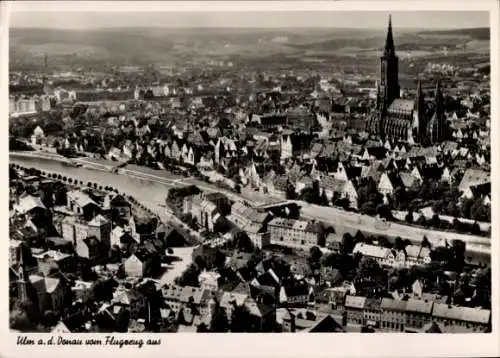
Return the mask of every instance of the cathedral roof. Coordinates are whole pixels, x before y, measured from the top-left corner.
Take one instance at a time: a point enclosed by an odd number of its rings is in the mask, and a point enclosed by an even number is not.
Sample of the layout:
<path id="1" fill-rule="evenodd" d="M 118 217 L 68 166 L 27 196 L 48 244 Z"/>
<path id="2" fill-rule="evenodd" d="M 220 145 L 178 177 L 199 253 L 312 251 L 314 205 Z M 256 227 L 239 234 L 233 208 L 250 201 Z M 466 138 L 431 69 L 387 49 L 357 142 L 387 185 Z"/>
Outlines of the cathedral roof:
<path id="1" fill-rule="evenodd" d="M 388 109 L 389 112 L 393 111 L 402 112 L 410 112 L 414 109 L 415 105 L 415 101 L 413 100 L 399 99 L 395 99 L 391 104 Z"/>

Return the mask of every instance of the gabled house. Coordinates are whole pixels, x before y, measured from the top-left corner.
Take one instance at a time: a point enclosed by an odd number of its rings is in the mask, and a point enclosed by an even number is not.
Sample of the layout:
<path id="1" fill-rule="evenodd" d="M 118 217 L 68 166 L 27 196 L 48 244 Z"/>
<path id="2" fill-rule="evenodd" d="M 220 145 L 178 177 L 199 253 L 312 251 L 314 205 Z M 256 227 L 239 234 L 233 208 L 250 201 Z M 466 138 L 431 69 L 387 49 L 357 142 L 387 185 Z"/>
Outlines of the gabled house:
<path id="1" fill-rule="evenodd" d="M 399 252 L 394 251 L 388 248 L 362 243 L 357 243 L 353 250 L 353 255 L 359 254 L 364 257 L 371 258 L 378 262 L 381 266 L 398 267 L 404 267 L 406 259 L 405 253 L 401 251 Z"/>
<path id="2" fill-rule="evenodd" d="M 219 137 L 214 148 L 215 157 L 214 158 L 215 163 L 219 164 L 222 159 L 225 158 L 235 157 L 238 152 L 238 148 L 234 140 L 226 137 Z"/>
<path id="3" fill-rule="evenodd" d="M 37 126 L 34 130 L 31 136 L 31 142 L 34 146 L 35 145 L 41 144 L 42 140 L 45 138 L 45 134 L 43 130 L 40 126 Z"/>
<path id="4" fill-rule="evenodd" d="M 103 209 L 107 210 L 116 211 L 116 214 L 121 217 L 123 216 L 127 217 L 131 215 L 131 205 L 129 201 L 120 194 L 110 193 L 105 196 L 103 205 Z"/>
<path id="5" fill-rule="evenodd" d="M 491 184 L 489 183 L 484 183 L 486 184 L 482 184 L 469 187 L 462 192 L 462 198 L 471 199 L 484 198 L 488 197 L 488 201 L 490 200 L 489 197 L 491 194 Z"/>
<path id="6" fill-rule="evenodd" d="M 76 252 L 79 257 L 89 260 L 94 262 L 100 258 L 105 256 L 107 253 L 107 247 L 100 242 L 97 238 L 93 236 L 89 236 L 82 240 L 78 240 L 76 246 Z"/>
<path id="7" fill-rule="evenodd" d="M 201 289 L 204 290 L 217 291 L 219 288 L 219 280 L 222 276 L 216 272 L 212 271 L 207 271 L 205 270 L 199 274 L 198 279 L 200 286 Z"/>
<path id="8" fill-rule="evenodd" d="M 463 193 L 467 188 L 484 184 L 491 182 L 490 173 L 482 170 L 472 169 L 467 169 L 464 174 L 458 188 Z"/>
<path id="9" fill-rule="evenodd" d="M 174 139 L 170 148 L 170 157 L 173 159 L 179 161 L 182 156 L 181 148 L 179 145 L 178 141 Z"/>
<path id="10" fill-rule="evenodd" d="M 130 277 L 146 277 L 150 275 L 157 267 L 158 262 L 154 259 L 154 254 L 151 254 L 146 251 L 137 251 L 130 256 L 124 261 L 123 265 L 126 275 Z"/>
<path id="11" fill-rule="evenodd" d="M 415 245 L 407 245 L 404 250 L 406 254 L 406 266 L 431 264 L 431 259 L 430 254 L 431 250 L 426 247 Z"/>
<path id="12" fill-rule="evenodd" d="M 378 190 L 382 195 L 387 196 L 391 196 L 396 188 L 396 185 L 388 174 L 389 173 L 382 173 L 378 185 Z"/>
<path id="13" fill-rule="evenodd" d="M 303 307 L 307 305 L 309 293 L 309 289 L 308 285 L 304 282 L 300 282 L 292 281 L 293 282 L 288 282 L 280 287 L 279 296 L 279 301 L 281 304 L 285 304 L 290 307 L 294 306 L 299 307 Z"/>
<path id="14" fill-rule="evenodd" d="M 17 202 L 14 206 L 14 211 L 19 214 L 23 215 L 27 215 L 30 217 L 43 217 L 47 209 L 41 200 L 39 196 L 28 195 L 20 197 Z"/>
<path id="15" fill-rule="evenodd" d="M 64 300 L 66 293 L 66 289 L 62 281 L 58 278 L 46 277 L 35 275 L 30 275 L 28 280 L 31 294 L 31 298 L 38 310 L 42 314 L 49 310 L 55 312 L 59 312 L 64 307 Z"/>
<path id="16" fill-rule="evenodd" d="M 398 174 L 400 178 L 404 188 L 407 190 L 411 190 L 419 188 L 421 184 L 421 181 L 416 177 L 410 173 L 404 172 L 402 172 Z"/>
<path id="17" fill-rule="evenodd" d="M 280 159 L 283 161 L 293 156 L 293 148 L 291 139 L 290 135 L 282 135 L 280 138 Z"/>
<path id="18" fill-rule="evenodd" d="M 249 185 L 252 187 L 259 188 L 261 185 L 261 179 L 258 173 L 254 162 L 252 160 L 245 169 L 240 170 L 240 176 L 241 182 L 245 185 Z"/>
<path id="19" fill-rule="evenodd" d="M 69 329 L 63 322 L 64 321 L 59 321 L 57 324 L 51 331 L 52 334 L 68 334 L 72 333 Z"/>
<path id="20" fill-rule="evenodd" d="M 33 255 L 33 259 L 36 259 L 38 267 L 38 271 L 44 275 L 48 276 L 54 268 L 62 272 L 64 272 L 70 269 L 73 262 L 71 255 L 52 250 L 51 250 L 38 254 Z"/>
<path id="21" fill-rule="evenodd" d="M 345 310 L 348 322 L 361 325 L 365 322 L 364 312 L 366 297 L 360 296 L 355 296 L 347 295 L 345 298 L 344 310 Z"/>
<path id="22" fill-rule="evenodd" d="M 132 215 L 128 222 L 128 226 L 130 234 L 135 240 L 141 243 L 149 239 L 154 239 L 156 236 L 156 231 L 158 226 L 158 222 L 157 218 L 144 215 Z"/>
<path id="23" fill-rule="evenodd" d="M 353 184 L 350 180 L 340 180 L 333 178 L 329 176 L 324 176 L 319 180 L 319 185 L 321 193 L 325 193 L 326 197 L 330 200 L 335 196 L 341 199 L 348 199 L 350 207 L 357 208 L 358 201 L 358 197 L 357 192 Z"/>
<path id="24" fill-rule="evenodd" d="M 93 290 L 95 286 L 95 282 L 90 282 L 78 280 L 77 279 L 74 283 L 73 287 L 71 287 L 71 291 L 72 291 L 76 300 L 79 300 L 84 303 L 93 298 L 94 294 Z"/>
<path id="25" fill-rule="evenodd" d="M 78 190 L 67 192 L 67 205 L 68 209 L 78 215 L 82 215 L 87 218 L 94 217 L 100 210 L 100 206 L 87 194 L 82 191 Z"/>
<path id="26" fill-rule="evenodd" d="M 451 184 L 453 180 L 451 173 L 448 167 L 444 167 L 442 171 L 442 174 L 440 180 L 443 182 Z"/>
<path id="27" fill-rule="evenodd" d="M 273 306 L 262 301 L 261 297 L 257 297 L 257 299 L 250 298 L 245 301 L 244 305 L 247 309 L 250 314 L 250 318 L 253 323 L 254 330 L 258 332 L 271 332 L 275 325 L 276 319 L 275 310 Z"/>
<path id="28" fill-rule="evenodd" d="M 110 247 L 118 246 L 121 250 L 125 250 L 128 252 L 134 252 L 137 247 L 140 243 L 139 237 L 135 236 L 135 237 L 130 234 L 130 232 L 126 231 L 120 226 L 116 226 L 112 231 L 110 237 Z"/>

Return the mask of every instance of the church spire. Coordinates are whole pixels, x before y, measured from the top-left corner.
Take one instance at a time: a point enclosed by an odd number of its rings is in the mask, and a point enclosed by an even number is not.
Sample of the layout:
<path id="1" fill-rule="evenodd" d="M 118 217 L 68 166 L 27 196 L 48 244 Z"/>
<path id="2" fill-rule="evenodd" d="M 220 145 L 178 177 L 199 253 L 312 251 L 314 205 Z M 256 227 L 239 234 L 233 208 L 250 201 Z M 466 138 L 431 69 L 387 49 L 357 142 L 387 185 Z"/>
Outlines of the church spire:
<path id="1" fill-rule="evenodd" d="M 439 77 L 436 82 L 435 97 L 435 111 L 434 118 L 435 122 L 434 124 L 432 140 L 434 142 L 440 142 L 444 140 L 445 134 L 445 123 L 443 103 L 443 97 L 441 87 L 441 82 Z"/>
<path id="2" fill-rule="evenodd" d="M 420 77 L 417 84 L 416 102 L 416 106 L 418 119 L 418 131 L 417 138 L 420 142 L 421 141 L 425 138 L 425 130 L 426 132 L 427 123 L 425 117 L 425 106 L 424 97 L 422 91 L 422 85 Z"/>
<path id="3" fill-rule="evenodd" d="M 441 82 L 439 78 L 438 78 L 436 82 L 436 100 L 437 98 L 442 96 L 441 87 Z"/>
<path id="4" fill-rule="evenodd" d="M 424 107 L 424 96 L 422 90 L 422 82 L 420 78 L 419 77 L 417 84 L 417 89 L 416 98 L 419 112 L 424 110 L 423 105 Z"/>
<path id="5" fill-rule="evenodd" d="M 443 107 L 442 109 L 443 97 L 441 87 L 441 82 L 439 78 L 438 78 L 436 82 L 435 97 L 435 104 L 436 112 L 439 116 L 441 114 Z"/>
<path id="6" fill-rule="evenodd" d="M 23 244 L 22 244 L 20 245 L 19 246 L 19 251 L 18 274 L 18 278 L 17 282 L 18 292 L 18 299 L 22 301 L 24 301 L 28 299 L 27 287 L 27 280 L 26 282 L 27 277 L 26 268 L 26 264 L 24 261 L 24 251 L 25 249 Z"/>
<path id="7" fill-rule="evenodd" d="M 389 19 L 387 35 L 386 39 L 385 48 L 384 54 L 387 56 L 394 56 L 395 54 L 395 50 L 393 37 L 392 30 L 392 24 L 391 15 L 389 15 Z"/>

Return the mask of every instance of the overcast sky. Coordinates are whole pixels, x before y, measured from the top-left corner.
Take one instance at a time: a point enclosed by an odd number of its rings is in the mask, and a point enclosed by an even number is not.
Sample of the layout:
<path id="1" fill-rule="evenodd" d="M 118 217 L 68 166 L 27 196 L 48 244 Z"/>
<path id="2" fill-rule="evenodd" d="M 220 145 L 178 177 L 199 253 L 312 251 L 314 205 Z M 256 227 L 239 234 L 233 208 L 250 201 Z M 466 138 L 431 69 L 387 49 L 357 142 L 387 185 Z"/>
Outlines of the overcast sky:
<path id="1" fill-rule="evenodd" d="M 251 27 L 255 28 L 306 27 L 368 28 L 383 28 L 387 26 L 388 12 L 376 11 L 358 11 L 272 12 L 168 12 L 161 11 L 155 12 L 82 12 L 73 12 L 45 11 L 11 11 L 10 16 L 10 26 L 17 28 L 27 27 L 36 28 L 85 29 L 120 27 L 167 27 L 178 28 L 201 27 Z M 484 11 L 469 12 L 459 11 L 391 11 L 394 28 L 458 28 L 489 27 L 489 13 Z"/>

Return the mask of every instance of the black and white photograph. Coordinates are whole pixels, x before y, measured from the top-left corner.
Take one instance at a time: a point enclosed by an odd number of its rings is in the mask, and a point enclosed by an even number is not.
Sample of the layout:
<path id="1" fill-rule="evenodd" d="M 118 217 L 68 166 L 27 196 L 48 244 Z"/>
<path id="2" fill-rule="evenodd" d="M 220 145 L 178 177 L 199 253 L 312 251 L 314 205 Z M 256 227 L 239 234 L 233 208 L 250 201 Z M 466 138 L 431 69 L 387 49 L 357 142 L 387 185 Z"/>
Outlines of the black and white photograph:
<path id="1" fill-rule="evenodd" d="M 80 333 L 132 334 L 173 333 L 377 333 L 487 334 L 492 332 L 492 197 L 490 12 L 449 10 L 249 11 L 219 11 L 201 8 L 196 11 L 133 11 L 58 9 L 48 3 L 44 10 L 9 4 L 8 45 L 8 214 L 9 330 L 16 334 L 41 333 L 78 338 Z"/>

